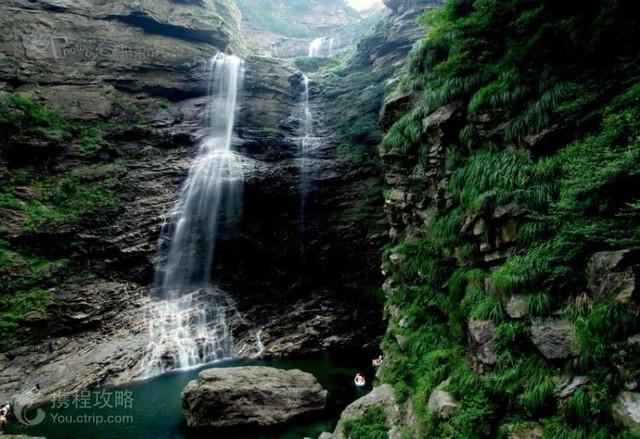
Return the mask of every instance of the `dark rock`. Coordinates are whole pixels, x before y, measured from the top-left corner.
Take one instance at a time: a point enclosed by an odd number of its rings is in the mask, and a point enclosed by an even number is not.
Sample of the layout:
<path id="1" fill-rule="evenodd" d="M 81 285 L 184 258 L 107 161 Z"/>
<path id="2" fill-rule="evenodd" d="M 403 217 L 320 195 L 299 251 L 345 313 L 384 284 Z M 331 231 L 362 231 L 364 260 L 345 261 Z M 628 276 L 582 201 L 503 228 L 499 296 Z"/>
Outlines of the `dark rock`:
<path id="1" fill-rule="evenodd" d="M 481 373 L 485 371 L 483 365 L 488 366 L 494 365 L 497 361 L 497 356 L 494 338 L 496 327 L 492 321 L 485 321 L 472 319 L 468 322 L 469 340 L 473 362 L 473 368 L 476 372 Z"/>
<path id="2" fill-rule="evenodd" d="M 530 330 L 530 336 L 532 341 L 536 346 L 545 358 L 552 360 L 565 359 L 575 356 L 578 352 L 578 348 L 576 336 L 572 324 L 566 319 L 549 318 L 543 320 L 541 319 L 533 321 Z"/>
<path id="3" fill-rule="evenodd" d="M 16 237 L 20 235 L 24 227 L 28 223 L 29 219 L 26 213 L 12 209 L 0 208 L 0 227 L 6 232 L 9 237 Z"/>
<path id="4" fill-rule="evenodd" d="M 182 405 L 187 427 L 199 429 L 235 429 L 274 428 L 321 411 L 326 408 L 328 392 L 324 390 L 312 375 L 298 370 L 287 371 L 265 367 L 237 367 L 231 368 L 210 369 L 200 372 L 198 379 L 189 382 L 182 393 Z"/>
<path id="5" fill-rule="evenodd" d="M 379 114 L 379 124 L 382 130 L 386 131 L 410 109 L 419 100 L 421 95 L 415 92 L 407 92 L 394 95 L 385 100 Z"/>
<path id="6" fill-rule="evenodd" d="M 556 396 L 560 399 L 565 399 L 569 397 L 579 388 L 583 386 L 588 383 L 589 379 L 585 376 L 562 376 L 559 380 L 556 386 L 555 391 Z"/>
<path id="7" fill-rule="evenodd" d="M 542 439 L 544 436 L 544 431 L 540 425 L 536 423 L 528 423 L 524 424 L 506 424 L 500 427 L 500 431 L 506 433 L 505 437 L 508 439 Z"/>
<path id="8" fill-rule="evenodd" d="M 514 203 L 509 204 L 496 208 L 493 213 L 492 218 L 494 220 L 500 221 L 501 220 L 518 218 L 523 216 L 527 212 L 518 205 Z"/>
<path id="9" fill-rule="evenodd" d="M 533 155 L 538 156 L 548 154 L 556 149 L 558 145 L 561 145 L 566 143 L 569 137 L 565 129 L 556 124 L 544 129 L 538 133 L 526 135 L 522 139 L 524 145 Z"/>
<path id="10" fill-rule="evenodd" d="M 423 133 L 427 134 L 432 133 L 436 133 L 441 136 L 444 134 L 444 130 L 451 127 L 452 123 L 456 122 L 458 117 L 460 117 L 462 110 L 462 105 L 459 103 L 451 103 L 439 108 L 422 120 Z"/>
<path id="11" fill-rule="evenodd" d="M 475 231 L 476 226 L 480 219 L 480 215 L 479 213 L 475 213 L 466 217 L 460 230 L 460 234 L 463 235 L 467 234 L 469 231 L 473 231 L 474 236 L 476 234 Z"/>
<path id="12" fill-rule="evenodd" d="M 24 314 L 23 318 L 22 318 L 25 324 L 30 325 L 39 325 L 44 323 L 47 322 L 48 318 L 46 315 L 40 312 L 36 311 L 31 311 Z"/>
<path id="13" fill-rule="evenodd" d="M 508 253 L 505 251 L 494 251 L 484 255 L 483 258 L 484 262 L 485 262 L 491 265 L 496 265 L 501 262 L 505 261 L 508 257 Z"/>
<path id="14" fill-rule="evenodd" d="M 637 303 L 640 286 L 640 246 L 623 250 L 599 252 L 593 255 L 586 266 L 587 285 L 596 300 L 601 298 L 610 297 L 623 304 L 632 304 Z"/>

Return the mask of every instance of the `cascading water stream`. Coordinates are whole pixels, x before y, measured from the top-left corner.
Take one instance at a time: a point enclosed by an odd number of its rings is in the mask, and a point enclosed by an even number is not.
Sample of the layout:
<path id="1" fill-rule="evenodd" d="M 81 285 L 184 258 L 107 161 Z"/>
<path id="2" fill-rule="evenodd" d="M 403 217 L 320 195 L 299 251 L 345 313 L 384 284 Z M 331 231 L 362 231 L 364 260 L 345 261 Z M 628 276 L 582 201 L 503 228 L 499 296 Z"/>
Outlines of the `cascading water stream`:
<path id="1" fill-rule="evenodd" d="M 335 39 L 327 37 L 320 37 L 312 40 L 309 46 L 308 57 L 333 57 Z"/>
<path id="2" fill-rule="evenodd" d="M 161 234 L 160 253 L 166 255 L 156 266 L 153 292 L 155 299 L 151 307 L 149 322 L 150 344 L 142 366 L 142 377 L 149 377 L 171 370 L 193 367 L 231 356 L 233 344 L 227 318 L 234 306 L 225 293 L 215 287 L 211 281 L 216 241 L 225 223 L 232 223 L 241 212 L 242 200 L 243 174 L 241 164 L 231 147 L 238 104 L 238 95 L 243 79 L 244 63 L 240 58 L 220 53 L 210 60 L 207 66 L 208 88 L 208 103 L 206 109 L 207 131 L 181 191 L 179 200 Z M 162 245 L 168 242 L 168 250 Z"/>
<path id="3" fill-rule="evenodd" d="M 309 173 L 309 160 L 311 148 L 314 141 L 313 115 L 310 104 L 310 79 L 305 75 L 303 75 L 303 81 L 304 89 L 302 98 L 301 125 L 302 129 L 300 143 L 300 179 L 301 201 L 301 221 L 304 228 L 304 218 L 306 207 L 306 203 L 310 188 Z"/>

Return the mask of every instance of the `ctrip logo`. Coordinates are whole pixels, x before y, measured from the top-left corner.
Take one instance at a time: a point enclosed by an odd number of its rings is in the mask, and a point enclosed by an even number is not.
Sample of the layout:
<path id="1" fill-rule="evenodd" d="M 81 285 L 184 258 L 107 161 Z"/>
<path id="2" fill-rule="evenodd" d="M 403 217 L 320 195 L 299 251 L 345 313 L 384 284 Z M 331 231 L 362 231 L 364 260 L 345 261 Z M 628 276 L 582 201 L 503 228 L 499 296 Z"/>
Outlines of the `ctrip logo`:
<path id="1" fill-rule="evenodd" d="M 38 408 L 35 412 L 34 416 L 29 417 L 29 405 L 23 402 L 19 399 L 17 399 L 14 404 L 13 409 L 13 414 L 18 421 L 23 424 L 27 426 L 35 426 L 41 424 L 45 420 L 46 414 L 42 409 Z"/>

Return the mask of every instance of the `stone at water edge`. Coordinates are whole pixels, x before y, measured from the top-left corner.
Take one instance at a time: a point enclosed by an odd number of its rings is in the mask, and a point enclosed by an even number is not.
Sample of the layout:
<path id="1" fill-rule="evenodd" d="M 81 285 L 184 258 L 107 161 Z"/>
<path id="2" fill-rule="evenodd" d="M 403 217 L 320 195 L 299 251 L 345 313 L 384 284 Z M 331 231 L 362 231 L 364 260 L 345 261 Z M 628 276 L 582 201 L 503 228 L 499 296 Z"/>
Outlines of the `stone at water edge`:
<path id="1" fill-rule="evenodd" d="M 333 434 L 323 433 L 325 438 L 342 439 L 347 439 L 344 434 L 344 426 L 347 421 L 362 417 L 367 409 L 378 406 L 382 407 L 389 427 L 388 438 L 399 439 L 399 432 L 402 421 L 401 411 L 397 401 L 394 389 L 389 384 L 385 384 L 376 388 L 368 394 L 347 406 L 342 413 Z"/>
<path id="2" fill-rule="evenodd" d="M 265 429 L 281 426 L 298 419 L 318 413 L 326 408 L 328 395 L 313 375 L 299 370 L 283 370 L 267 367 L 250 366 L 246 367 L 222 368 L 207 369 L 201 372 L 196 380 L 189 382 L 182 393 L 182 407 L 187 426 L 194 429 Z"/>

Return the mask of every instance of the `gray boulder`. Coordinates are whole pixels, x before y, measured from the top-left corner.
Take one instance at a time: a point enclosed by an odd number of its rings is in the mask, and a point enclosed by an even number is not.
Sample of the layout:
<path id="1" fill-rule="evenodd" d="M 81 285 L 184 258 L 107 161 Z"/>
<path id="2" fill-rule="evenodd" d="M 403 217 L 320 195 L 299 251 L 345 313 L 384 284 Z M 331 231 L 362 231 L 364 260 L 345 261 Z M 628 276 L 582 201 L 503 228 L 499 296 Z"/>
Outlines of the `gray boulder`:
<path id="1" fill-rule="evenodd" d="M 561 376 L 556 384 L 554 394 L 560 399 L 566 399 L 570 397 L 576 390 L 583 386 L 587 384 L 589 380 L 587 376 Z"/>
<path id="2" fill-rule="evenodd" d="M 636 247 L 617 251 L 598 252 L 591 257 L 586 268 L 588 287 L 596 299 L 611 297 L 620 303 L 627 304 L 632 304 L 636 302 L 640 291 L 640 247 Z"/>
<path id="3" fill-rule="evenodd" d="M 497 361 L 497 356 L 494 338 L 496 327 L 492 321 L 488 321 L 471 319 L 468 323 L 469 338 L 469 342 L 473 359 L 473 369 L 480 374 L 484 371 L 483 365 L 487 366 L 494 365 Z"/>
<path id="4" fill-rule="evenodd" d="M 577 341 L 573 327 L 567 319 L 549 318 L 537 320 L 533 322 L 530 330 L 530 336 L 532 341 L 545 358 L 552 360 L 565 359 L 575 356 L 578 352 Z"/>
<path id="5" fill-rule="evenodd" d="M 388 384 L 384 384 L 363 397 L 355 401 L 346 408 L 342 413 L 333 435 L 328 437 L 335 439 L 347 439 L 344 434 L 344 425 L 347 420 L 356 419 L 362 417 L 366 410 L 372 407 L 379 406 L 383 408 L 390 429 L 388 433 L 389 438 L 399 438 L 399 424 L 402 422 L 400 408 L 397 402 L 394 389 Z"/>
<path id="6" fill-rule="evenodd" d="M 435 415 L 442 419 L 448 419 L 454 414 L 458 407 L 458 403 L 448 391 L 444 390 L 449 385 L 449 380 L 445 380 L 434 389 L 430 395 L 427 406 L 428 413 Z"/>
<path id="7" fill-rule="evenodd" d="M 612 406 L 612 417 L 621 424 L 627 427 L 634 436 L 640 436 L 640 393 L 635 392 L 623 391 L 618 396 Z"/>
<path id="8" fill-rule="evenodd" d="M 182 402 L 183 412 L 188 427 L 199 429 L 247 429 L 277 427 L 288 423 L 296 419 L 322 411 L 326 407 L 328 392 L 324 390 L 313 375 L 299 370 L 291 370 L 287 371 L 273 368 L 252 366 L 252 367 L 218 368 L 205 370 L 200 373 L 197 379 L 188 383 L 182 393 Z"/>
<path id="9" fill-rule="evenodd" d="M 525 295 L 519 294 L 515 294 L 509 298 L 505 308 L 508 315 L 512 318 L 517 319 L 525 317 L 529 314 L 529 310 L 527 301 Z"/>

